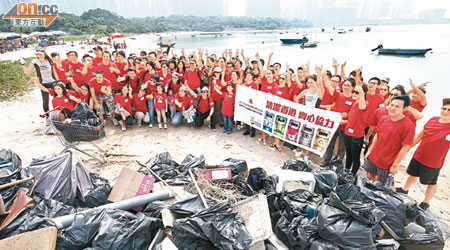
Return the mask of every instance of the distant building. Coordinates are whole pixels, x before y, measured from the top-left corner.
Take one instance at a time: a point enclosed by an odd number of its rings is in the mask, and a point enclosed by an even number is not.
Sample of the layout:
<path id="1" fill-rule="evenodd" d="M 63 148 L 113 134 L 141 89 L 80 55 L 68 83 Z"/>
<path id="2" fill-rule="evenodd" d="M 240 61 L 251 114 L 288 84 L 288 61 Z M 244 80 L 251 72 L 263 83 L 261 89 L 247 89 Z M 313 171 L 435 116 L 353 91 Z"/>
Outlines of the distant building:
<path id="1" fill-rule="evenodd" d="M 245 16 L 256 17 L 274 17 L 278 18 L 283 16 L 281 16 L 281 11 L 280 0 L 246 0 L 246 5 L 245 7 L 246 11 Z"/>

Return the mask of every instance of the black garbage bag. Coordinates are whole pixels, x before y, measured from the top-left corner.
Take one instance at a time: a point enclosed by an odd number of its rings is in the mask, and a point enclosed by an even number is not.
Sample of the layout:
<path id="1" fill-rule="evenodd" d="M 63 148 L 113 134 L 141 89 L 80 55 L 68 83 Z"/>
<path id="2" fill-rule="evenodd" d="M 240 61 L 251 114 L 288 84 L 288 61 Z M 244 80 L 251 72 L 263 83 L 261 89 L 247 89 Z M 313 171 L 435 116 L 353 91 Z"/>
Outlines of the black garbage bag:
<path id="1" fill-rule="evenodd" d="M 73 109 L 73 110 L 68 113 L 68 118 L 80 120 L 81 125 L 87 125 L 95 127 L 100 125 L 102 122 L 95 114 L 90 108 L 89 106 L 86 102 L 82 101 Z"/>
<path id="2" fill-rule="evenodd" d="M 251 196 L 257 194 L 250 185 L 245 178 L 244 178 L 239 175 L 235 175 L 228 181 L 232 183 L 233 183 L 235 187 L 239 190 L 240 193 L 247 196 Z"/>
<path id="3" fill-rule="evenodd" d="M 162 201 L 152 201 L 154 202 L 149 203 L 142 209 L 141 213 L 143 213 L 149 217 L 158 218 L 162 218 L 161 214 L 161 210 L 168 207 L 169 205 Z"/>
<path id="4" fill-rule="evenodd" d="M 251 244 L 252 239 L 244 226 L 244 219 L 238 214 L 233 212 L 229 203 L 223 202 L 210 207 L 188 218 L 180 219 L 175 220 L 172 228 L 173 236 L 173 243 L 180 249 L 204 250 L 217 249 L 244 249 Z"/>
<path id="5" fill-rule="evenodd" d="M 0 231 L 0 239 L 8 237 L 22 233 L 30 231 L 44 227 L 49 226 L 49 219 L 66 215 L 74 213 L 83 209 L 76 209 L 73 207 L 64 204 L 55 200 L 46 200 L 42 197 L 38 195 L 34 195 L 33 199 L 36 204 L 34 208 L 24 211 L 7 226 Z"/>
<path id="6" fill-rule="evenodd" d="M 205 209 L 204 205 L 199 195 L 197 195 L 192 197 L 175 203 L 169 207 L 169 210 L 176 213 L 181 216 L 185 217 L 190 216 L 201 211 Z"/>
<path id="7" fill-rule="evenodd" d="M 386 188 L 382 183 L 378 182 L 373 182 L 365 178 L 360 178 L 362 179 L 358 179 L 358 187 L 360 188 L 363 201 L 371 201 L 375 202 L 375 206 L 385 213 L 383 220 L 397 235 L 401 235 L 403 231 L 405 226 L 406 212 L 406 206 L 402 198 L 399 194 L 392 191 Z"/>
<path id="8" fill-rule="evenodd" d="M 411 222 L 415 223 L 425 229 L 425 233 L 423 234 L 416 233 L 411 235 L 405 239 L 398 240 L 401 246 L 400 249 L 411 250 L 436 250 L 444 248 L 444 241 L 443 234 L 436 220 L 430 215 L 426 212 L 421 209 L 416 203 L 409 203 L 406 205 L 406 209 L 407 225 Z"/>
<path id="9" fill-rule="evenodd" d="M 349 200 L 347 199 L 360 201 L 362 200 L 360 188 L 357 186 L 353 184 L 350 184 L 346 183 L 348 184 L 338 185 L 336 188 L 336 193 L 342 201 Z"/>
<path id="10" fill-rule="evenodd" d="M 112 189 L 111 185 L 110 185 L 108 180 L 99 176 L 98 174 L 94 173 L 90 173 L 90 178 L 94 189 L 87 194 L 84 198 L 84 202 L 78 199 L 76 199 L 75 206 L 80 207 L 88 207 L 93 208 L 110 203 L 107 199 Z"/>
<path id="11" fill-rule="evenodd" d="M 314 176 L 316 181 L 314 192 L 318 193 L 325 197 L 328 197 L 332 190 L 336 187 L 337 183 L 337 176 L 335 172 L 328 170 L 324 170 L 326 171 L 313 171 Z"/>
<path id="12" fill-rule="evenodd" d="M 35 183 L 34 191 L 43 195 L 47 199 L 54 199 L 62 202 L 67 205 L 74 205 L 75 199 L 77 198 L 84 202 L 84 197 L 94 188 L 91 182 L 88 169 L 76 155 L 69 152 L 68 152 L 48 157 L 43 157 L 33 160 L 30 165 L 29 170 L 32 175 L 35 176 Z"/>
<path id="13" fill-rule="evenodd" d="M 342 172 L 344 169 L 343 162 L 339 155 L 334 155 L 331 159 L 328 166 L 330 170 L 335 172 L 338 173 Z"/>
<path id="14" fill-rule="evenodd" d="M 340 250 L 340 248 L 333 242 L 328 241 L 320 238 L 319 238 L 312 242 L 312 243 L 310 246 L 309 250 Z"/>
<path id="15" fill-rule="evenodd" d="M 232 158 L 226 158 L 219 166 L 219 167 L 224 168 L 231 168 L 231 172 L 232 176 L 239 175 L 241 172 L 244 177 L 248 170 L 248 168 L 247 164 L 245 160 L 240 160 Z"/>
<path id="16" fill-rule="evenodd" d="M 9 174 L 3 174 L 0 178 L 0 185 L 6 184 L 11 182 L 14 181 L 21 179 L 22 162 L 19 156 L 13 151 L 8 149 L 2 148 L 0 151 L 0 170 L 1 170 L 8 173 Z"/>
<path id="17" fill-rule="evenodd" d="M 91 246 L 95 249 L 147 249 L 150 243 L 157 230 L 163 227 L 160 219 L 152 218 L 148 217 L 141 213 L 133 214 L 126 211 L 115 209 L 95 209 L 82 214 L 76 215 L 75 219 L 69 227 L 59 231 L 57 242 L 57 249 L 83 249 Z"/>
<path id="18" fill-rule="evenodd" d="M 313 167 L 304 161 L 296 159 L 291 159 L 286 161 L 285 161 L 282 167 L 282 169 L 288 169 L 298 171 L 311 172 L 313 171 Z"/>
<path id="19" fill-rule="evenodd" d="M 393 239 L 384 239 L 382 240 L 377 240 L 376 243 L 376 249 L 379 250 L 395 250 L 399 249 L 399 243 Z"/>
<path id="20" fill-rule="evenodd" d="M 354 184 L 356 181 L 356 177 L 348 170 L 344 169 L 344 170 L 338 173 L 337 174 L 338 183 L 339 185 L 348 184 Z"/>
<path id="21" fill-rule="evenodd" d="M 250 169 L 249 174 L 247 181 L 254 191 L 260 192 L 264 194 L 269 194 L 275 192 L 276 192 L 276 186 L 278 182 L 278 177 L 274 175 L 275 176 L 269 176 L 263 168 L 252 168 L 254 169 Z"/>
<path id="22" fill-rule="evenodd" d="M 351 250 L 357 250 L 373 249 L 375 248 L 373 234 L 373 225 L 364 223 L 359 220 L 354 218 L 347 212 L 329 205 L 327 204 L 322 204 L 319 208 L 319 212 L 317 218 L 318 229 L 320 237 L 327 240 L 336 243 L 340 248 Z"/>
<path id="23" fill-rule="evenodd" d="M 190 154 L 188 154 L 184 159 L 180 165 L 180 168 L 184 171 L 195 168 L 204 168 L 205 164 L 205 159 L 203 155 L 198 156 L 194 156 Z"/>
<path id="24" fill-rule="evenodd" d="M 280 217 L 274 229 L 274 232 L 281 241 L 290 249 L 307 249 L 309 246 L 315 239 L 318 235 L 318 229 L 317 225 L 315 221 L 311 221 L 306 215 L 301 215 L 294 218 L 292 221 L 287 219 L 285 216 Z"/>

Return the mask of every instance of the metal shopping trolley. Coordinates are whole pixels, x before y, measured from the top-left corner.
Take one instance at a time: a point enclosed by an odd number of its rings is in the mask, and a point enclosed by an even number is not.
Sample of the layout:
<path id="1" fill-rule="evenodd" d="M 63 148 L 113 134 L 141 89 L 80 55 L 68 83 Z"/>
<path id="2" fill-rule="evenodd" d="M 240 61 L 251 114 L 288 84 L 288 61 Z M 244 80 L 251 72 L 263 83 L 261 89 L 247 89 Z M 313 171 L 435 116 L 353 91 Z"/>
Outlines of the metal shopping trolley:
<path id="1" fill-rule="evenodd" d="M 77 147 L 81 142 L 86 142 L 92 145 L 106 155 L 108 153 L 93 142 L 102 138 L 106 136 L 105 131 L 105 122 L 104 122 L 97 126 L 90 126 L 86 124 L 82 124 L 79 120 L 71 119 L 66 118 L 68 112 L 65 110 L 59 110 L 59 107 L 54 109 L 40 116 L 44 118 L 46 114 L 49 114 L 49 120 L 51 128 L 53 129 L 59 140 L 64 147 L 61 153 L 69 149 L 73 149 L 78 151 L 96 160 L 102 164 L 106 162 L 105 161 L 96 157 Z"/>

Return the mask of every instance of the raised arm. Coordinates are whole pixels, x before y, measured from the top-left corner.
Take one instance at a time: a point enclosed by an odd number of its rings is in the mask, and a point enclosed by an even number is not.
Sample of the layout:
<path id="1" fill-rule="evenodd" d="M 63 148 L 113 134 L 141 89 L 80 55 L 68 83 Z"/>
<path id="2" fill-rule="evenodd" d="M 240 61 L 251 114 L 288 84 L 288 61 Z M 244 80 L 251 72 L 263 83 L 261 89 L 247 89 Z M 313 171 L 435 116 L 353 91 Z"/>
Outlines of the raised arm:
<path id="1" fill-rule="evenodd" d="M 359 93 L 359 99 L 358 106 L 360 110 L 366 110 L 366 102 L 364 92 L 361 86 L 359 85 L 355 87 L 355 91 L 358 91 Z"/>
<path id="2" fill-rule="evenodd" d="M 30 62 L 29 67 L 28 65 L 28 69 L 24 64 L 22 64 L 22 68 L 25 74 L 28 75 L 34 70 L 34 64 Z"/>
<path id="3" fill-rule="evenodd" d="M 273 54 L 273 53 L 272 51 L 269 55 L 266 65 L 266 69 L 269 69 L 271 61 Z"/>
<path id="4" fill-rule="evenodd" d="M 32 81 L 35 82 L 36 86 L 37 86 L 43 91 L 48 93 L 50 91 L 46 88 L 40 83 L 38 78 L 36 77 L 32 77 Z"/>
<path id="5" fill-rule="evenodd" d="M 336 59 L 334 57 L 333 60 L 332 58 L 333 62 L 332 66 L 334 70 L 334 75 L 338 75 L 339 74 L 338 71 L 339 64 L 338 64 Z"/>
<path id="6" fill-rule="evenodd" d="M 258 51 L 255 55 L 255 56 L 257 60 L 258 70 L 259 68 L 260 74 L 261 76 L 265 76 L 265 71 L 262 64 L 260 60 L 260 56 Z"/>
<path id="7" fill-rule="evenodd" d="M 410 83 L 411 86 L 413 91 L 420 97 L 420 105 L 423 106 L 427 105 L 426 95 L 423 92 L 420 88 L 416 86 L 412 80 L 413 79 L 409 79 Z"/>
<path id="8" fill-rule="evenodd" d="M 315 71 L 316 69 L 317 78 L 316 85 L 318 89 L 318 95 L 320 99 L 322 99 L 324 94 L 324 87 L 322 81 L 322 72 L 323 66 L 319 67 L 316 64 Z M 325 72 L 326 74 L 326 69 Z"/>
<path id="9" fill-rule="evenodd" d="M 344 70 L 346 65 L 346 61 L 343 61 L 345 62 L 341 64 L 341 68 L 340 73 L 341 76 L 343 81 L 345 81 L 347 78 L 345 74 L 345 71 Z"/>

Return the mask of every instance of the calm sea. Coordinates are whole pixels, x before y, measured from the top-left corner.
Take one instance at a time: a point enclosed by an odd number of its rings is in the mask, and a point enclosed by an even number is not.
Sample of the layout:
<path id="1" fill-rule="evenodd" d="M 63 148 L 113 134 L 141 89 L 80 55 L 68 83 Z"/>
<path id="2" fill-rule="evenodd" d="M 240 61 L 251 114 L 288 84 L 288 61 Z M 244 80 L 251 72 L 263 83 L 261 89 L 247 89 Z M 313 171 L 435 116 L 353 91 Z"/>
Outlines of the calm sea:
<path id="1" fill-rule="evenodd" d="M 429 24 L 422 25 L 371 26 L 372 32 L 365 32 L 366 27 L 343 27 L 347 30 L 353 28 L 353 31 L 342 34 L 337 34 L 337 29 L 326 28 L 325 32 L 321 32 L 321 28 L 300 29 L 281 35 L 279 31 L 270 33 L 238 32 L 231 32 L 232 36 L 211 36 L 171 35 L 162 36 L 164 42 L 169 38 L 176 42 L 175 52 L 179 53 L 179 49 L 184 48 L 188 50 L 200 48 L 208 48 L 210 53 L 221 53 L 225 48 L 238 49 L 244 49 L 246 56 L 253 58 L 257 50 L 265 60 L 269 53 L 273 51 L 273 62 L 279 62 L 284 66 L 288 62 L 291 68 L 296 68 L 306 61 L 310 61 L 313 69 L 315 64 L 322 64 L 330 70 L 333 56 L 340 62 L 347 61 L 346 74 L 357 67 L 363 66 L 363 76 L 366 81 L 373 76 L 381 77 L 386 76 L 391 78 L 390 87 L 401 84 L 409 89 L 409 78 L 413 79 L 416 84 L 429 81 L 427 97 L 428 105 L 423 112 L 425 117 L 417 124 L 422 125 L 432 116 L 438 115 L 441 104 L 441 98 L 450 97 L 450 24 Z M 381 42 L 385 48 L 432 48 L 432 53 L 428 52 L 425 57 L 403 57 L 379 55 L 371 53 L 371 49 L 376 47 Z M 285 45 L 280 42 L 279 38 L 300 36 L 304 34 L 309 34 L 309 39 L 319 41 L 318 47 L 301 49 L 299 45 Z"/>

